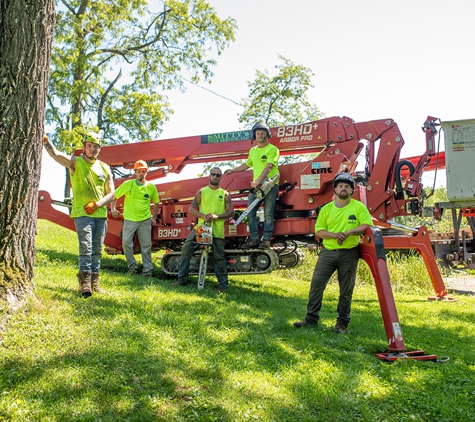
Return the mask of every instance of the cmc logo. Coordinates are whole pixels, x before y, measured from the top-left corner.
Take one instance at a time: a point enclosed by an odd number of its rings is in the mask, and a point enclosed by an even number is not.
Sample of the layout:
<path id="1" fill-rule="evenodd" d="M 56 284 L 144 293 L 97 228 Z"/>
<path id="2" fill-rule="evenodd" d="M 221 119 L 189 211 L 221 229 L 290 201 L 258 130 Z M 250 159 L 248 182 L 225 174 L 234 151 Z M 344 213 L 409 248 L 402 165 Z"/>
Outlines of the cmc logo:
<path id="1" fill-rule="evenodd" d="M 333 173 L 333 171 L 331 167 L 327 168 L 316 168 L 311 170 L 312 174 L 329 174 Z"/>

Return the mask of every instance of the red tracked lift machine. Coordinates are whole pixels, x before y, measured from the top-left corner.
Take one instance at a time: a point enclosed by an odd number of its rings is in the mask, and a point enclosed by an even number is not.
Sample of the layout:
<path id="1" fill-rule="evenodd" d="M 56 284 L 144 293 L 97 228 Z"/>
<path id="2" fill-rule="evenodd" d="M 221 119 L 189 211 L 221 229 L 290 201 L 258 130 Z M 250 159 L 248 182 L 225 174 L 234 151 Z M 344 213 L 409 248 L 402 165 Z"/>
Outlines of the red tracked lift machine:
<path id="1" fill-rule="evenodd" d="M 421 215 L 424 194 L 420 180 L 423 171 L 441 160 L 434 147 L 439 119 L 428 117 L 423 128 L 426 135 L 426 151 L 421 157 L 399 160 L 404 141 L 396 123 L 391 118 L 357 123 L 347 117 L 336 116 L 316 121 L 270 129 L 272 135 L 270 142 L 279 148 L 281 156 L 312 154 L 311 158 L 280 165 L 280 185 L 271 250 L 246 250 L 239 247 L 249 238 L 249 231 L 244 223 L 234 228 L 233 221 L 225 222 L 225 249 L 228 265 L 228 274 L 264 274 L 279 268 L 290 268 L 299 264 L 305 256 L 298 246 L 314 243 L 314 229 L 318 209 L 332 200 L 334 191 L 332 182 L 335 175 L 342 171 L 347 171 L 356 177 L 358 184 L 354 197 L 363 201 L 378 225 L 385 226 L 394 216 Z M 232 132 L 102 147 L 100 158 L 112 168 L 131 169 L 136 160 L 145 160 L 151 169 L 148 180 L 164 178 L 168 173 L 180 173 L 188 164 L 201 164 L 246 159 L 251 143 L 252 132 L 248 131 Z M 381 230 L 373 229 L 368 231 L 361 246 L 362 256 L 370 267 L 375 280 L 388 341 L 390 353 L 378 357 L 390 360 L 406 357 L 429 360 L 435 360 L 434 355 L 425 355 L 421 352 L 406 352 L 391 289 L 385 258 L 385 249 L 415 249 L 422 255 L 427 267 L 437 299 L 447 299 L 447 292 L 440 274 L 426 229 L 422 227 L 408 236 L 381 235 Z M 188 211 L 195 193 L 209 182 L 206 177 L 156 184 L 161 198 L 156 226 L 152 229 L 152 251 L 167 250 L 161 261 L 161 270 L 168 275 L 177 275 L 181 246 L 196 222 Z M 223 175 L 220 185 L 230 193 L 235 209 L 242 212 L 246 207 L 252 171 Z M 39 191 L 38 216 L 75 231 L 74 225 L 68 214 L 56 210 L 52 205 L 66 205 L 61 202 L 52 200 L 48 192 Z M 122 253 L 121 221 L 109 218 L 105 243 L 107 253 Z M 366 159 L 364 172 L 357 171 L 357 159 L 363 151 Z M 190 269 L 190 273 L 198 276 L 199 264 Z M 115 180 L 116 186 L 127 179 Z M 211 265 L 206 272 L 210 274 L 214 271 Z M 123 206 L 119 200 L 118 209 Z"/>

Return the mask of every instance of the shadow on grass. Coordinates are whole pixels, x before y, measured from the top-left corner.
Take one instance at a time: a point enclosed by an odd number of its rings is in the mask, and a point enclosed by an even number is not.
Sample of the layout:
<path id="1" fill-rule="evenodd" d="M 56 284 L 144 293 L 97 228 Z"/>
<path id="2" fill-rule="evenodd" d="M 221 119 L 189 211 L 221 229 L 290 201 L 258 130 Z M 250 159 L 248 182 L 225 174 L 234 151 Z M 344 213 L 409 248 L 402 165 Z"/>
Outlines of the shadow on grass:
<path id="1" fill-rule="evenodd" d="M 281 421 L 312 420 L 312 415 L 331 414 L 330 420 L 366 419 L 380 408 L 382 415 L 392 409 L 396 412 L 411 411 L 417 415 L 417 391 L 404 388 L 388 387 L 383 400 L 378 393 L 371 397 L 361 393 L 370 373 L 376 379 L 386 372 L 395 372 L 390 366 L 382 369 L 374 354 L 384 350 L 384 334 L 377 300 L 364 299 L 353 313 L 353 320 L 348 335 L 336 335 L 331 329 L 336 313 L 337 295 L 336 286 L 331 286 L 324 300 L 321 327 L 296 330 L 289 322 L 306 308 L 306 299 L 291 297 L 284 290 L 272 286 L 278 293 L 265 291 L 265 278 L 251 280 L 236 279 L 229 294 L 217 296 L 208 280 L 204 290 L 198 293 L 194 284 L 186 287 L 152 284 L 153 290 L 140 294 L 146 283 L 134 287 L 138 293 L 124 298 L 117 295 L 97 295 L 85 300 L 59 287 L 50 287 L 56 297 L 69 302 L 78 332 L 85 334 L 89 344 L 65 344 L 64 353 L 54 355 L 38 352 L 38 358 L 33 361 L 10 357 L 2 362 L 2 384 L 9 390 L 28 391 L 29 401 L 42 403 L 43 410 L 54 406 L 56 420 L 119 420 L 138 421 L 167 420 L 218 420 L 223 421 L 246 420 L 245 415 L 238 416 L 230 412 L 234 402 L 239 409 L 249 403 L 249 419 L 262 406 L 268 419 Z M 455 330 L 442 327 L 422 327 L 405 324 L 403 329 L 413 344 L 423 328 L 425 339 L 435 339 L 445 331 L 454 339 L 453 353 L 458 343 L 469 340 Z M 429 363 L 417 363 L 426 374 L 425 384 L 428 391 L 439 391 L 444 384 L 444 371 Z M 277 400 L 266 390 L 267 380 L 283 377 L 288 400 Z M 462 409 L 442 411 L 441 407 L 450 408 L 452 397 L 440 397 L 441 405 L 430 410 L 434 415 L 444 418 L 467 409 L 463 404 Z M 51 378 L 48 386 L 39 391 L 28 388 L 39 380 Z M 122 284 L 136 282 L 141 277 L 135 276 Z M 241 387 L 240 376 L 246 380 Z"/>
<path id="2" fill-rule="evenodd" d="M 120 300 L 112 295 L 98 295 L 86 300 L 68 297 L 77 319 L 77 329 L 90 335 L 90 346 L 66 345 L 64 353 L 50 357 L 40 357 L 34 361 L 10 357 L 2 362 L 2 383 L 4 388 L 27 392 L 30 401 L 41 403 L 44 409 L 55 407 L 54 419 L 63 421 L 114 420 L 140 421 L 167 420 L 217 420 L 224 421 L 247 420 L 230 412 L 232 401 L 240 408 L 248 401 L 251 416 L 257 403 L 265 407 L 267 419 L 283 421 L 306 420 L 366 420 L 380 409 L 381 417 L 391 409 L 395 412 L 412 412 L 417 415 L 431 414 L 431 420 L 446 419 L 450 414 L 457 421 L 467 413 L 467 405 L 459 404 L 460 409 L 451 406 L 453 397 L 439 393 L 448 375 L 442 367 L 428 363 L 416 363 L 425 372 L 424 387 L 440 400 L 439 406 L 421 408 L 418 389 L 407 389 L 408 383 L 398 378 L 398 385 L 385 386 L 384 399 L 379 391 L 372 396 L 362 392 L 369 378 L 379 379 L 387 372 L 390 380 L 400 372 L 393 366 L 381 367 L 373 354 L 380 351 L 381 340 L 375 339 L 375 327 L 381 324 L 376 301 L 365 300 L 366 309 L 358 309 L 348 336 L 335 335 L 326 323 L 333 318 L 337 297 L 331 291 L 322 312 L 322 327 L 296 330 L 286 322 L 292 317 L 295 299 L 254 290 L 254 283 L 248 283 L 253 288 L 234 286 L 237 293 L 216 297 L 209 288 L 198 294 L 194 288 L 177 288 L 168 299 L 157 303 L 143 295 Z M 283 376 L 289 400 L 272 400 L 266 389 L 266 378 L 273 379 Z M 468 374 L 463 378 L 451 368 L 452 385 L 460 386 L 453 393 L 469 388 L 472 377 Z M 239 376 L 252 377 L 256 378 L 256 388 L 240 387 Z M 44 378 L 52 378 L 47 387 L 37 391 L 27 388 Z M 432 327 L 426 335 L 431 338 L 441 334 L 443 327 Z M 296 369 L 299 375 L 287 380 L 289 367 Z M 282 311 L 278 316 L 268 308 L 272 302 Z M 420 328 L 406 325 L 410 334 L 416 336 Z M 307 302 L 300 298 L 296 304 L 301 308 Z M 223 305 L 230 309 L 228 316 Z M 249 297 L 252 301 L 240 299 Z"/>
<path id="3" fill-rule="evenodd" d="M 65 352 L 53 357 L 40 357 L 34 362 L 11 357 L 2 362 L 3 384 L 9 389 L 28 390 L 29 400 L 40 402 L 47 407 L 54 406 L 56 420 L 112 420 L 151 421 L 163 414 L 164 420 L 236 420 L 236 415 L 229 414 L 230 403 L 235 400 L 252 403 L 268 403 L 269 418 L 276 420 L 303 420 L 295 416 L 309 414 L 319 402 L 302 401 L 298 409 L 293 403 L 270 402 L 265 388 L 243 389 L 233 386 L 229 373 L 240 374 L 253 373 L 272 377 L 284 368 L 300 364 L 296 355 L 287 350 L 287 343 L 297 350 L 308 347 L 315 342 L 313 355 L 316 359 L 332 363 L 340 374 L 334 382 L 334 393 L 324 400 L 337 401 L 339 388 L 350 381 L 354 374 L 345 374 L 333 341 L 326 345 L 325 336 L 307 333 L 305 341 L 294 339 L 288 328 L 277 327 L 282 322 L 270 313 L 241 302 L 227 302 L 234 309 L 231 316 L 222 315 L 222 303 L 226 298 L 217 299 L 208 292 L 190 297 L 189 292 L 177 292 L 171 300 L 155 304 L 142 298 L 132 297 L 128 300 L 120 300 L 110 295 L 94 296 L 88 300 L 69 298 L 77 323 L 76 329 L 91 335 L 88 346 L 67 344 Z M 250 291 L 250 295 L 262 305 L 273 299 L 268 293 Z M 47 387 L 39 391 L 31 390 L 26 387 L 46 378 L 52 378 Z M 293 394 L 297 397 L 301 381 L 296 381 Z M 167 409 L 174 407 L 173 417 L 167 417 Z M 306 377 L 305 381 L 313 385 L 316 380 Z M 153 332 L 146 331 L 144 327 L 155 327 Z M 365 360 L 360 353 L 357 358 Z"/>
<path id="4" fill-rule="evenodd" d="M 385 333 L 377 296 L 360 298 L 356 293 L 349 332 L 345 336 L 333 333 L 338 296 L 338 285 L 330 284 L 325 292 L 319 328 L 295 329 L 291 322 L 304 317 L 307 303 L 306 295 L 296 296 L 277 283 L 270 284 L 266 276 L 230 276 L 230 288 L 226 295 L 217 295 L 215 276 L 207 277 L 204 290 L 197 292 L 195 276 L 190 286 L 172 286 L 169 279 L 147 279 L 138 275 L 128 275 L 125 260 L 103 257 L 103 287 L 111 292 L 106 295 L 94 295 L 88 299 L 78 298 L 76 289 L 53 285 L 41 286 L 51 292 L 54 298 L 68 303 L 78 333 L 85 334 L 88 345 L 65 341 L 63 353 L 48 354 L 48 339 L 37 345 L 29 338 L 22 347 L 39 347 L 37 358 L 33 360 L 11 356 L 3 360 L 1 380 L 7 390 L 26 391 L 30 402 L 37 403 L 43 418 L 50 417 L 46 410 L 55 408 L 54 419 L 68 421 L 103 420 L 152 421 L 217 420 L 226 421 L 259 419 L 285 421 L 342 420 L 379 420 L 377 416 L 414 414 L 417 420 L 465 420 L 471 408 L 469 403 L 456 404 L 454 400 L 469 391 L 473 374 L 463 372 L 475 361 L 474 353 L 461 353 L 472 340 L 470 332 L 453 325 L 428 325 L 423 321 L 412 321 L 410 308 L 426 300 L 397 298 L 396 307 L 405 309 L 400 320 L 408 350 L 428 347 L 430 353 L 437 353 L 438 338 L 449 338 L 443 353 L 460 362 L 460 367 L 451 366 L 449 376 L 443 365 L 417 362 L 425 390 L 433 392 L 437 405 L 421 406 L 419 394 L 405 368 L 399 371 L 397 367 L 413 365 L 410 361 L 383 366 L 373 355 L 387 350 Z M 451 304 L 442 304 L 440 312 L 445 319 L 467 323 L 474 320 L 473 310 L 460 320 L 460 314 L 450 309 Z M 60 259 L 77 265 L 77 255 L 43 251 L 52 260 Z M 49 386 L 38 391 L 30 387 L 40 380 L 50 378 Z M 384 392 L 367 393 L 367 383 L 384 386 Z M 272 391 L 280 378 L 285 385 L 279 395 L 273 396 Z M 231 413 L 233 408 L 248 409 L 249 415 Z M 118 287 L 130 290 L 130 296 L 117 293 Z M 259 406 L 265 410 L 265 419 L 259 411 Z"/>
<path id="5" fill-rule="evenodd" d="M 38 248 L 36 251 L 37 255 L 41 255 L 43 260 L 45 259 L 50 262 L 59 261 L 65 264 L 68 264 L 72 266 L 78 266 L 78 255 L 76 254 L 65 252 L 59 252 L 55 250 Z M 104 272 L 105 270 L 120 273 L 126 273 L 128 269 L 126 261 L 120 255 L 114 256 L 108 255 L 104 253 L 101 259 L 101 268 Z"/>

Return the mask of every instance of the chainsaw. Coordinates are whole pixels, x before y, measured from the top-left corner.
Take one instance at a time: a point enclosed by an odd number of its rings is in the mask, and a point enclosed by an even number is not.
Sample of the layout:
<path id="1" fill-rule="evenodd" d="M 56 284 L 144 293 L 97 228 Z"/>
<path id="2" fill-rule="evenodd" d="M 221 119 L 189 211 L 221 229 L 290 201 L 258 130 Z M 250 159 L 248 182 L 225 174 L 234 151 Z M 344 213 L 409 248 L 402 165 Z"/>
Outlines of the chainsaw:
<path id="1" fill-rule="evenodd" d="M 204 287 L 206 273 L 208 260 L 208 254 L 212 244 L 212 223 L 210 224 L 206 222 L 200 226 L 196 230 L 196 242 L 202 250 L 199 268 L 198 283 L 198 290 L 202 290 Z"/>
<path id="2" fill-rule="evenodd" d="M 247 216 L 254 208 L 254 207 L 260 203 L 271 190 L 274 186 L 279 178 L 280 174 L 276 174 L 270 178 L 265 178 L 263 182 L 260 183 L 257 187 L 253 189 L 254 194 L 256 195 L 256 199 L 250 204 L 248 206 L 234 223 L 235 227 L 239 225 Z"/>

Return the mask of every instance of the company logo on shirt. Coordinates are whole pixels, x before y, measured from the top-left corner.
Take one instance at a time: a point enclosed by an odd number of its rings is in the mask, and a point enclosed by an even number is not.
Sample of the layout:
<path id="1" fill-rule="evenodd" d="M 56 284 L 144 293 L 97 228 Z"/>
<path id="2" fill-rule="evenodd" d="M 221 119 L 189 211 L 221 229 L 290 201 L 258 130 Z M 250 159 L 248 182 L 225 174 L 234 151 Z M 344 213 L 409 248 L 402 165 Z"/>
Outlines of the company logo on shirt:
<path id="1" fill-rule="evenodd" d="M 267 163 L 267 156 L 264 154 L 261 158 L 261 162 L 263 163 Z"/>
<path id="2" fill-rule="evenodd" d="M 144 199 L 149 199 L 150 198 L 148 194 L 146 192 L 144 195 Z"/>
<path id="3" fill-rule="evenodd" d="M 218 195 L 218 201 L 222 202 L 224 199 L 222 195 Z"/>
<path id="4" fill-rule="evenodd" d="M 357 223 L 357 219 L 355 215 L 350 215 L 348 218 L 348 224 L 353 225 L 355 225 Z"/>

